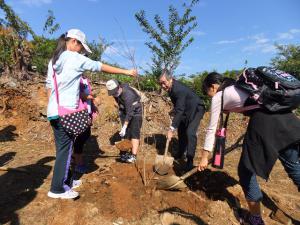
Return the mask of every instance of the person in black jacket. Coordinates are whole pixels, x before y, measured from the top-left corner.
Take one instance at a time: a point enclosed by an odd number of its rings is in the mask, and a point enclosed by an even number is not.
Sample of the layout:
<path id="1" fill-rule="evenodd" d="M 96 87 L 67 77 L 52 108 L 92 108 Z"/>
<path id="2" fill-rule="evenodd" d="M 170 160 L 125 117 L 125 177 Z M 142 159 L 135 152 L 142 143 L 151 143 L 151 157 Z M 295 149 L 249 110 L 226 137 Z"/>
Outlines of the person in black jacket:
<path id="1" fill-rule="evenodd" d="M 174 112 L 175 114 L 168 133 L 168 139 L 170 140 L 177 129 L 178 132 L 179 150 L 174 159 L 178 159 L 182 157 L 185 151 L 187 160 L 185 169 L 189 170 L 193 168 L 193 160 L 195 153 L 197 142 L 197 131 L 200 121 L 204 115 L 205 109 L 202 99 L 194 93 L 191 89 L 180 82 L 172 78 L 172 76 L 168 70 L 164 69 L 159 79 L 159 82 L 163 89 L 167 91 L 169 95 L 174 106 Z"/>
<path id="2" fill-rule="evenodd" d="M 121 162 L 134 163 L 136 160 L 136 156 L 138 151 L 140 135 L 140 131 L 142 124 L 142 106 L 140 100 L 141 99 L 138 93 L 126 83 L 121 84 L 116 80 L 112 79 L 112 80 L 107 81 L 106 85 L 109 95 L 114 97 L 119 107 L 119 113 L 122 125 L 122 129 L 119 133 L 121 137 L 126 137 L 131 140 L 132 144 L 132 153 L 128 153 L 121 156 Z"/>

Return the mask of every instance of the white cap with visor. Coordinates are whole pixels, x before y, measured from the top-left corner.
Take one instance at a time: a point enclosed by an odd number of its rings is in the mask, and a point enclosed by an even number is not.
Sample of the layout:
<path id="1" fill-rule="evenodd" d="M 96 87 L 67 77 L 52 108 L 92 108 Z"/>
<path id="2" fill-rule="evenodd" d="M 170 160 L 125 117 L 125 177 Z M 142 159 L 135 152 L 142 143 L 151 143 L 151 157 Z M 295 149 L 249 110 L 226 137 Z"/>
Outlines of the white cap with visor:
<path id="1" fill-rule="evenodd" d="M 87 43 L 86 39 L 86 35 L 81 31 L 77 29 L 71 29 L 66 33 L 66 37 L 73 38 L 74 38 L 79 41 L 80 41 L 85 50 L 89 53 L 93 53 L 92 52 L 88 46 Z"/>

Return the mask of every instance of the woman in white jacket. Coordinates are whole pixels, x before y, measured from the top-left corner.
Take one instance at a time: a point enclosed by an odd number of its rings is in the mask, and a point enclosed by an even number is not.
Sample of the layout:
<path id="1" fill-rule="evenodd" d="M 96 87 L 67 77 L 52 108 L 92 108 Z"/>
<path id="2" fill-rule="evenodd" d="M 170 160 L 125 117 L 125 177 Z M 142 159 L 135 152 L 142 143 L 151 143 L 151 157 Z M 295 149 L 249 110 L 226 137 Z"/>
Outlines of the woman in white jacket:
<path id="1" fill-rule="evenodd" d="M 261 108 L 257 108 L 249 112 L 250 118 L 244 140 L 242 153 L 238 167 L 238 173 L 240 180 L 240 184 L 242 187 L 247 201 L 250 213 L 244 217 L 244 223 L 252 225 L 265 225 L 261 215 L 261 207 L 260 203 L 263 196 L 256 178 L 257 175 L 267 180 L 272 169 L 278 157 L 279 158 L 288 175 L 293 181 L 300 191 L 300 163 L 299 159 L 300 125 L 300 120 L 290 111 L 283 113 L 271 113 Z M 201 172 L 208 166 L 208 158 L 213 149 L 215 139 L 215 135 L 221 110 L 222 95 L 223 93 L 223 109 L 226 111 L 231 111 L 235 112 L 242 111 L 249 101 L 248 94 L 234 86 L 234 81 L 215 72 L 212 72 L 203 80 L 203 92 L 212 98 L 210 114 L 210 121 L 206 132 L 206 136 L 201 159 L 198 168 Z"/>

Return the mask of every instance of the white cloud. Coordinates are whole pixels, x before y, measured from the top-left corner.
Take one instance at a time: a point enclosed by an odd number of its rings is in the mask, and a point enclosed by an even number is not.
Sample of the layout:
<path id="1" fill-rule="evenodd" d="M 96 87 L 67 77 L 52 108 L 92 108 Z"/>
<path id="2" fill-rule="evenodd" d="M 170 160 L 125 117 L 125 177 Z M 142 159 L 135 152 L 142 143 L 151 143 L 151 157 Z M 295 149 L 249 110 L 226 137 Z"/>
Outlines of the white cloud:
<path id="1" fill-rule="evenodd" d="M 214 43 L 219 45 L 224 44 L 232 44 L 240 42 L 246 39 L 243 38 L 238 38 L 240 39 L 226 40 L 222 40 Z"/>
<path id="2" fill-rule="evenodd" d="M 265 37 L 265 34 L 264 33 L 261 33 L 248 37 L 248 39 L 251 39 L 256 40 L 254 41 L 258 44 L 264 44 L 270 41 L 269 40 L 269 39 Z"/>
<path id="3" fill-rule="evenodd" d="M 250 53 L 259 52 L 264 54 L 269 53 L 276 53 L 277 50 L 273 43 L 278 43 L 294 39 L 299 36 L 300 36 L 300 29 L 296 28 L 294 28 L 285 32 L 277 33 L 278 34 L 273 34 L 273 37 L 270 35 L 267 36 L 265 33 L 259 33 L 242 38 L 240 38 L 229 40 L 223 40 L 213 43 L 215 44 L 222 45 L 235 44 L 241 42 L 247 43 L 242 49 L 241 51 L 244 52 Z M 217 53 L 219 53 L 220 49 L 219 50 Z"/>
<path id="4" fill-rule="evenodd" d="M 261 39 L 257 39 L 256 42 L 258 44 L 264 44 L 270 41 L 268 40 L 270 39 L 264 38 L 259 38 Z"/>
<path id="5" fill-rule="evenodd" d="M 191 34 L 197 36 L 202 36 L 206 35 L 206 33 L 202 31 L 192 31 Z"/>
<path id="6" fill-rule="evenodd" d="M 251 53 L 256 51 L 260 51 L 262 53 L 272 53 L 276 52 L 276 48 L 273 44 L 269 43 L 255 43 L 244 47 L 242 50 L 242 52 L 246 52 Z"/>
<path id="7" fill-rule="evenodd" d="M 117 39 L 112 39 L 114 40 L 110 40 L 114 43 L 121 43 L 122 44 L 128 42 L 126 43 L 131 43 L 144 42 L 147 40 L 143 39 L 131 39 L 127 40 Z"/>
<path id="8" fill-rule="evenodd" d="M 291 28 L 288 32 L 278 33 L 277 36 L 277 40 L 291 40 L 295 38 L 296 35 L 300 33 L 300 29 L 294 28 L 292 30 Z"/>
<path id="9" fill-rule="evenodd" d="M 293 34 L 300 33 L 300 29 L 290 29 L 290 31 L 289 32 Z"/>
<path id="10" fill-rule="evenodd" d="M 44 4 L 48 4 L 52 3 L 53 0 L 21 0 L 22 3 L 30 6 L 38 6 Z"/>
<path id="11" fill-rule="evenodd" d="M 214 44 L 232 44 L 237 42 L 234 40 L 221 40 L 223 41 L 219 41 Z"/>
<path id="12" fill-rule="evenodd" d="M 277 39 L 282 40 L 290 40 L 294 38 L 294 35 L 288 32 L 284 33 L 278 33 L 277 35 Z"/>
<path id="13" fill-rule="evenodd" d="M 275 53 L 277 50 L 275 46 L 270 44 L 262 46 L 261 51 L 264 53 Z"/>
<path id="14" fill-rule="evenodd" d="M 271 43 L 272 40 L 268 38 L 266 38 L 264 33 L 260 33 L 248 37 L 247 39 L 253 42 L 243 48 L 242 51 L 242 52 L 246 52 L 250 53 L 258 51 L 262 53 L 271 53 L 276 52 L 276 48 L 273 43 Z"/>

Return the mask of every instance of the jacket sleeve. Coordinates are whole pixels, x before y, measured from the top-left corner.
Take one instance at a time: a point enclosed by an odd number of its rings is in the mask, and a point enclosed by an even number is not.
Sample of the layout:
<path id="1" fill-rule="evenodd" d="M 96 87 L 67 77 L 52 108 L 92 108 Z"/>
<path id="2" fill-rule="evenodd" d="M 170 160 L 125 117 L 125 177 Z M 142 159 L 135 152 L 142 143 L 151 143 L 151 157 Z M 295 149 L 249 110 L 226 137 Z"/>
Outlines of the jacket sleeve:
<path id="1" fill-rule="evenodd" d="M 171 126 L 176 129 L 177 129 L 182 118 L 185 108 L 187 92 L 183 91 L 181 92 L 177 92 L 175 98 L 177 98 L 176 103 L 174 107 L 175 115 L 172 122 Z"/>
<path id="2" fill-rule="evenodd" d="M 203 148 L 208 151 L 213 151 L 215 140 L 215 136 L 218 125 L 221 109 L 221 102 L 222 92 L 218 92 L 212 99 L 211 105 L 210 116 L 209 124 L 206 130 L 206 134 L 205 139 L 204 146 Z"/>
<path id="3" fill-rule="evenodd" d="M 81 72 L 83 72 L 87 70 L 96 72 L 97 71 L 101 71 L 102 65 L 103 64 L 99 61 L 96 61 L 92 60 L 85 56 L 78 53 L 76 56 L 77 64 L 80 65 L 79 70 Z"/>

